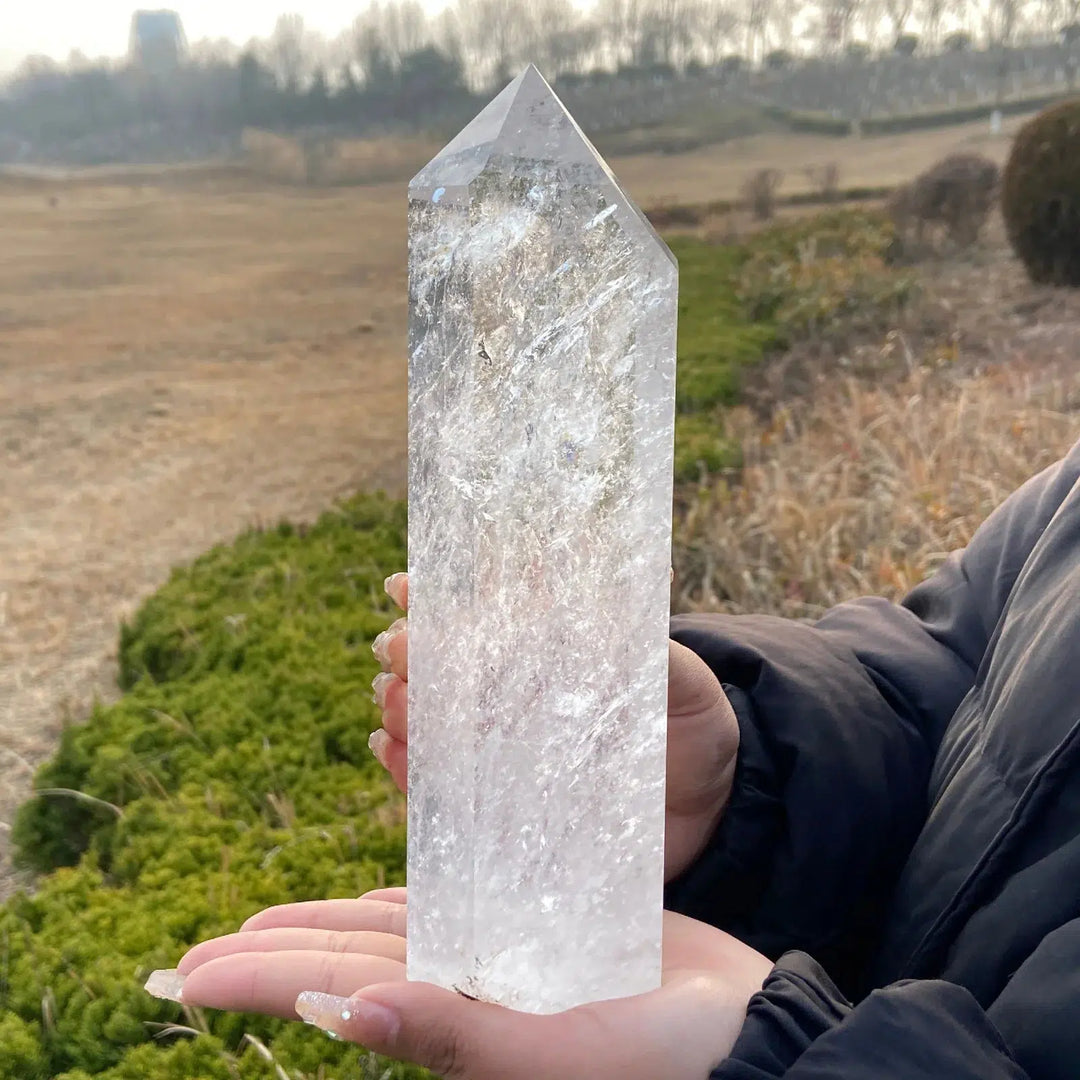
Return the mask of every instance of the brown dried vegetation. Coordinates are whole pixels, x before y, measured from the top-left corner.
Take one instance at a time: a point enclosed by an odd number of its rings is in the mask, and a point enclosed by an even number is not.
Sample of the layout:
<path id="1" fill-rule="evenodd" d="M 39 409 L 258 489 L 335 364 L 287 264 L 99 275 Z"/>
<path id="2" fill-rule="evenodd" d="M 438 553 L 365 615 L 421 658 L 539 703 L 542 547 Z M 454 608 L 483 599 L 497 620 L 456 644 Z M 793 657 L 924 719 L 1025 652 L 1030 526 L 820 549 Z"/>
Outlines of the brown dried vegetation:
<path id="1" fill-rule="evenodd" d="M 729 419 L 741 442 L 745 462 L 734 484 L 721 477 L 701 489 L 678 525 L 675 545 L 676 603 L 681 609 L 771 613 L 791 617 L 814 617 L 841 600 L 868 594 L 899 598 L 937 566 L 949 552 L 966 544 L 976 527 L 1014 488 L 1073 445 L 1080 427 L 1080 374 L 1001 370 L 995 373 L 951 378 L 920 367 L 897 385 L 882 389 L 854 379 L 822 384 L 813 398 L 778 410 L 766 429 L 747 411 L 737 411 Z"/>
<path id="2" fill-rule="evenodd" d="M 904 253 L 916 253 L 925 245 L 927 229 L 940 226 L 949 241 L 959 247 L 968 247 L 976 242 L 997 199 L 1000 175 L 998 165 L 980 154 L 958 153 L 951 154 L 909 183 L 897 189 L 887 203 L 887 209 L 896 230 L 898 241 Z"/>
<path id="3" fill-rule="evenodd" d="M 777 191 L 783 178 L 783 172 L 774 168 L 763 168 L 753 173 L 745 182 L 742 189 L 743 201 L 755 220 L 763 222 L 771 220 L 775 216 Z"/>

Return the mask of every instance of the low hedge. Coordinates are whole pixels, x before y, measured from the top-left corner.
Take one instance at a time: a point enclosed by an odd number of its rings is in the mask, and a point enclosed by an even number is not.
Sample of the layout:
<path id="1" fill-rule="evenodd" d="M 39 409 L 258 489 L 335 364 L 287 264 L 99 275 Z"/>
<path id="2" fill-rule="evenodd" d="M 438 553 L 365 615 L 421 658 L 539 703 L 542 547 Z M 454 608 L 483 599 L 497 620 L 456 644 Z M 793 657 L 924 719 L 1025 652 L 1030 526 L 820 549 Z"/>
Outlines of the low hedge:
<path id="1" fill-rule="evenodd" d="M 0 1080 L 251 1079 L 318 1076 L 355 1077 L 372 1070 L 365 1054 L 305 1027 L 256 1016 L 190 1013 L 145 995 L 141 983 L 152 968 L 170 966 L 197 940 L 233 930 L 245 917 L 267 905 L 312 897 L 345 897 L 404 879 L 404 805 L 365 748 L 377 719 L 369 684 L 377 669 L 369 642 L 394 616 L 381 584 L 387 572 L 406 565 L 404 505 L 378 496 L 361 496 L 328 512 L 312 528 L 252 532 L 177 571 L 124 630 L 119 655 L 125 695 L 117 704 L 96 707 L 87 724 L 65 730 L 57 755 L 37 775 L 38 788 L 82 793 L 41 795 L 22 808 L 13 833 L 23 862 L 47 874 L 34 896 L 18 896 L 0 908 Z M 178 1021 L 190 1028 L 153 1043 L 153 1034 Z M 393 1065 L 392 1077 L 425 1076 L 420 1070 Z"/>
<path id="2" fill-rule="evenodd" d="M 990 103 L 956 106 L 917 113 L 892 116 L 869 117 L 859 121 L 859 128 L 864 135 L 898 134 L 963 124 L 988 119 L 996 109 L 1006 116 L 1022 115 L 1036 112 L 1069 96 L 1066 91 L 1056 91 L 1005 101 L 999 104 Z M 777 106 L 767 106 L 762 110 L 766 116 L 799 133 L 835 136 L 849 136 L 855 132 L 855 122 L 850 118 L 838 118 L 825 113 L 806 112 Z"/>

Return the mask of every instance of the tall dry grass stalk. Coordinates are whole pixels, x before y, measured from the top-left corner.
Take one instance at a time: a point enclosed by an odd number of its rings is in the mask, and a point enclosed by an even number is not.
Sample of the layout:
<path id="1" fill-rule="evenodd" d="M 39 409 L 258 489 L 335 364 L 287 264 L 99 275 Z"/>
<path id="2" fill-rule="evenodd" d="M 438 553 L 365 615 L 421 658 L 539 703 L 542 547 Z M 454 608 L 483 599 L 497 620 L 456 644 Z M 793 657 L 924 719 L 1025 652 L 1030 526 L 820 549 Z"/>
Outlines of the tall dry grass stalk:
<path id="1" fill-rule="evenodd" d="M 1080 436 L 1080 374 L 1056 375 L 1004 371 L 953 380 L 919 369 L 898 385 L 875 389 L 855 381 L 835 382 L 800 406 L 780 410 L 766 431 L 746 413 L 734 412 L 731 421 L 744 449 L 745 466 L 734 482 L 718 479 L 703 487 L 676 520 L 674 606 L 684 611 L 764 612 L 811 619 L 836 603 L 861 594 L 899 598 L 932 571 L 949 552 L 965 545 L 980 522 L 1022 482 L 1061 456 Z"/>

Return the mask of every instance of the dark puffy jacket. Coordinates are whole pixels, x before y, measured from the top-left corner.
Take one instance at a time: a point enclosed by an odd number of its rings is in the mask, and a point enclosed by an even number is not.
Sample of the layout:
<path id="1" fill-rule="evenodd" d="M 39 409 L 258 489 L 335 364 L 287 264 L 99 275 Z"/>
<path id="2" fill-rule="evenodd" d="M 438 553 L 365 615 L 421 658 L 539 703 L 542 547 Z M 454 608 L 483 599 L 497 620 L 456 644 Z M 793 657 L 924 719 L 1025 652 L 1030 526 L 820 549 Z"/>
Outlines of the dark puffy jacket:
<path id="1" fill-rule="evenodd" d="M 720 827 L 697 863 L 668 889 L 668 906 L 732 932 L 779 962 L 751 1007 L 732 1056 L 712 1073 L 715 1080 L 825 1080 L 1080 1079 L 1080 443 L 1066 459 L 1027 483 L 988 519 L 967 547 L 898 605 L 870 598 L 840 605 L 812 625 L 769 617 L 679 616 L 672 621 L 672 636 L 702 655 L 725 686 L 739 719 L 742 739 L 733 796 Z"/>

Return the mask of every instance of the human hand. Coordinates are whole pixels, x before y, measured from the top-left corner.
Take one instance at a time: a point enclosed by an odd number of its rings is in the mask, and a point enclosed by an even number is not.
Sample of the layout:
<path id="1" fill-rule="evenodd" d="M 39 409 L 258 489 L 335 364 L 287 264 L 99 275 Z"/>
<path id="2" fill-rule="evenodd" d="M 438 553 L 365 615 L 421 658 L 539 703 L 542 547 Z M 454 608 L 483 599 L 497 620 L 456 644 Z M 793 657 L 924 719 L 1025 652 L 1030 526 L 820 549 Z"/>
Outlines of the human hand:
<path id="1" fill-rule="evenodd" d="M 245 923 L 240 932 L 197 945 L 179 962 L 183 1004 L 305 1020 L 378 1053 L 420 1064 L 451 1080 L 560 1080 L 573 1075 L 609 1080 L 702 1080 L 729 1054 L 743 1022 L 749 1000 L 761 986 L 773 963 L 720 930 L 671 912 L 664 912 L 662 987 L 646 994 L 580 1006 L 562 1013 L 538 1016 L 476 1001 L 430 984 L 405 980 L 405 889 L 386 889 L 355 899 L 289 904 L 260 912 Z"/>
<path id="2" fill-rule="evenodd" d="M 672 640 L 669 644 L 668 715 L 665 862 L 665 880 L 672 880 L 693 863 L 712 834 L 730 796 L 739 741 L 738 722 L 721 686 L 711 669 L 691 650 Z M 408 726 L 407 712 L 408 646 L 407 619 L 402 617 L 376 638 L 373 648 L 383 670 L 373 682 L 376 703 L 382 711 L 383 727 L 372 734 L 371 751 L 389 772 L 400 791 L 406 791 Z M 387 592 L 404 612 L 408 609 L 408 575 L 400 572 L 387 579 Z"/>

